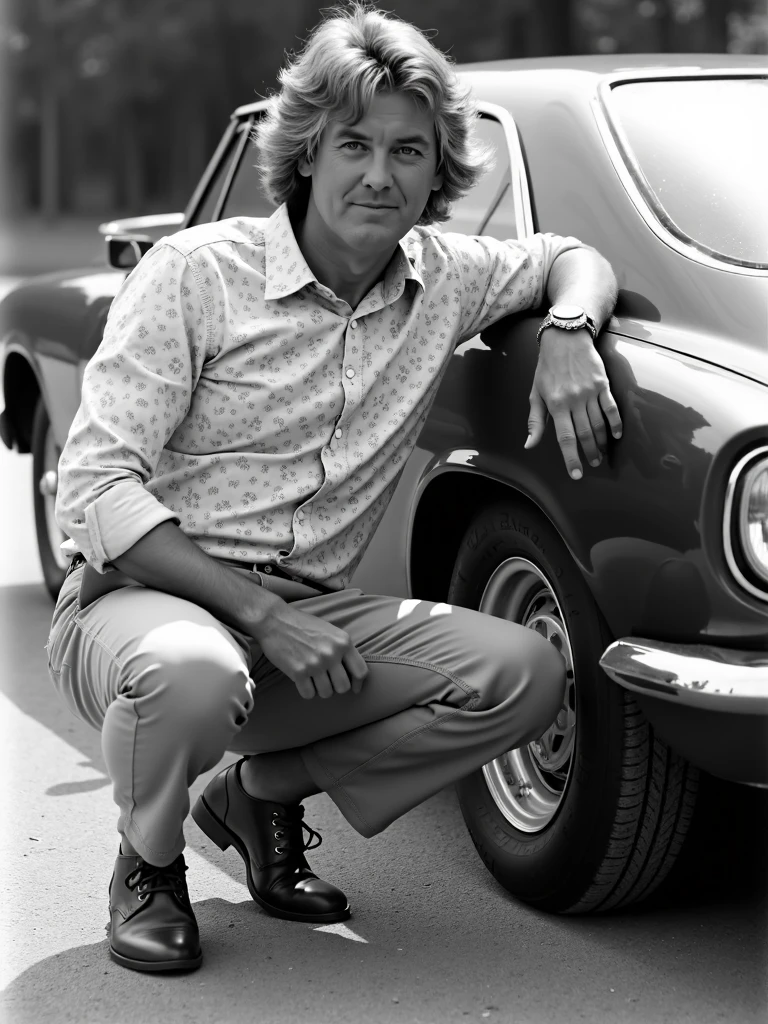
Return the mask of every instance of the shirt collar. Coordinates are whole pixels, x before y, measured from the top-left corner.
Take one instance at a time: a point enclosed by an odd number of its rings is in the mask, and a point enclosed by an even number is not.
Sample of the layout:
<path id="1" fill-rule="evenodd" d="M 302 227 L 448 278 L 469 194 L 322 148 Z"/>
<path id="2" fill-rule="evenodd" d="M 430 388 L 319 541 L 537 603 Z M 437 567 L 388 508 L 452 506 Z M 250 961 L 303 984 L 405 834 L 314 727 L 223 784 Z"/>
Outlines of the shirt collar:
<path id="1" fill-rule="evenodd" d="M 319 283 L 307 263 L 298 245 L 288 213 L 286 204 L 281 204 L 269 218 L 265 230 L 265 286 L 264 299 L 268 301 L 278 299 L 294 293 L 309 283 Z M 385 302 L 390 303 L 399 298 L 404 289 L 406 280 L 413 280 L 424 290 L 424 283 L 418 268 L 419 254 L 418 239 L 410 233 L 398 243 L 397 249 L 385 271 L 382 287 L 382 294 Z"/>
<path id="2" fill-rule="evenodd" d="M 306 285 L 316 280 L 305 259 L 297 243 L 287 210 L 286 204 L 282 204 L 269 218 L 265 230 L 265 300 L 272 300 L 281 298 L 296 292 Z"/>

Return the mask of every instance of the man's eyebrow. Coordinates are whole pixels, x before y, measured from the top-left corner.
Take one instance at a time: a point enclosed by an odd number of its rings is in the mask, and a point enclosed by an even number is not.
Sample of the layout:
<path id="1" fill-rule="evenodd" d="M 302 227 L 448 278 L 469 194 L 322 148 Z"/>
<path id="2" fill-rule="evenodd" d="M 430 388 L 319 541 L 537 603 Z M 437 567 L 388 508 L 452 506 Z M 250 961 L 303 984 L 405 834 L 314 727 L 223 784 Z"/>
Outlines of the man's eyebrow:
<path id="1" fill-rule="evenodd" d="M 370 136 L 351 126 L 343 125 L 337 129 L 337 137 L 344 137 L 352 139 L 356 141 L 370 141 Z M 417 133 L 402 137 L 398 137 L 393 141 L 398 145 L 409 145 L 418 144 L 424 147 L 429 147 L 431 144 L 428 138 L 421 133 Z"/>

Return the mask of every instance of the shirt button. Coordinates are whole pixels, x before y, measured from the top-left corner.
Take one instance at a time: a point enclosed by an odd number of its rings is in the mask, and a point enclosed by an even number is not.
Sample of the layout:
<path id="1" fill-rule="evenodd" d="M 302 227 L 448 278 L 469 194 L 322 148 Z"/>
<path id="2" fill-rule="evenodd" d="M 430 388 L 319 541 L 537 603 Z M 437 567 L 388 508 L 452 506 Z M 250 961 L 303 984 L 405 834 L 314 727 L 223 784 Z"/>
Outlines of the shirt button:
<path id="1" fill-rule="evenodd" d="M 356 320 L 353 320 L 350 322 L 350 326 L 353 330 L 357 328 L 357 322 Z"/>
<path id="2" fill-rule="evenodd" d="M 303 511 L 299 510 L 296 514 L 299 521 L 303 521 L 305 517 L 305 513 Z"/>
<path id="3" fill-rule="evenodd" d="M 337 439 L 342 437 L 342 430 L 340 429 L 336 429 L 335 431 L 335 435 L 334 435 Z"/>
<path id="4" fill-rule="evenodd" d="M 348 378 L 352 378 L 355 376 L 355 372 L 354 368 L 350 367 L 348 367 L 345 372 L 347 377 Z"/>

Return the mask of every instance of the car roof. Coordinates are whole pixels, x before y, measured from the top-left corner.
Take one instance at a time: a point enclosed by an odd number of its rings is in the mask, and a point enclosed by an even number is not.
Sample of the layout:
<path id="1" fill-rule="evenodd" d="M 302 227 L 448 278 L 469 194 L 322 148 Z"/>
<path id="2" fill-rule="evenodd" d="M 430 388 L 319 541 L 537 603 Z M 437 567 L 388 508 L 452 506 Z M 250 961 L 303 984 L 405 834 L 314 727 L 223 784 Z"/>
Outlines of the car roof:
<path id="1" fill-rule="evenodd" d="M 498 85 L 500 79 L 510 85 L 527 78 L 526 85 L 534 85 L 537 79 L 542 82 L 551 77 L 547 72 L 557 72 L 561 82 L 570 79 L 567 88 L 592 93 L 600 79 L 628 72 L 642 78 L 642 72 L 647 71 L 650 77 L 657 77 L 666 69 L 678 74 L 682 71 L 706 75 L 716 71 L 744 73 L 753 70 L 758 73 L 768 74 L 768 59 L 763 55 L 729 54 L 676 53 L 672 54 L 632 54 L 590 55 L 520 58 L 460 64 L 455 65 L 456 71 L 475 85 L 491 78 Z M 267 101 L 261 100 L 238 107 L 233 113 L 234 118 L 246 116 L 265 107 Z"/>
<path id="2" fill-rule="evenodd" d="M 768 59 L 764 55 L 699 53 L 638 54 L 585 55 L 521 58 L 470 63 L 455 65 L 458 72 L 471 72 L 487 70 L 498 71 L 521 71 L 559 69 L 571 69 L 575 71 L 590 72 L 597 76 L 616 74 L 627 70 L 636 71 L 643 69 L 658 71 L 666 68 L 672 70 L 712 71 L 718 69 L 748 70 L 752 68 L 768 72 Z"/>

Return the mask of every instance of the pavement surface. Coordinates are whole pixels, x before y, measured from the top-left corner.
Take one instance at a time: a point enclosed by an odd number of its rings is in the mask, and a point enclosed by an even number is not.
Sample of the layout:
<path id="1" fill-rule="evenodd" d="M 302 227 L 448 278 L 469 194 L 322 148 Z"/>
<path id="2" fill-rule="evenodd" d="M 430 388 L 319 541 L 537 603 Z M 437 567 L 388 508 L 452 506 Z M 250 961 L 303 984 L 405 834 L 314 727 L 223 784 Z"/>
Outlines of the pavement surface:
<path id="1" fill-rule="evenodd" d="M 0 1019 L 10 1024 L 157 1024 L 236 1024 L 240 1022 L 330 1024 L 453 1024 L 457 1022 L 642 1024 L 764 1024 L 767 1016 L 768 887 L 766 883 L 765 794 L 711 782 L 690 845 L 662 892 L 649 903 L 617 914 L 580 918 L 550 917 L 513 900 L 488 874 L 471 844 L 452 790 L 443 791 L 370 841 L 355 834 L 325 795 L 307 801 L 308 822 L 323 833 L 324 845 L 311 855 L 312 867 L 348 892 L 354 916 L 343 926 L 320 927 L 272 919 L 250 901 L 241 860 L 231 849 L 223 854 L 189 820 L 186 853 L 190 890 L 201 931 L 205 960 L 199 972 L 174 976 L 153 976 L 122 969 L 108 958 L 105 934 L 108 884 L 117 847 L 115 813 L 97 734 L 74 718 L 56 696 L 48 679 L 44 648 L 53 605 L 42 584 L 34 540 L 30 458 L 0 449 L 0 527 L 5 542 L 0 560 L 0 755 L 3 759 L 0 804 L 3 905 L 0 915 Z M 229 757 L 193 785 L 193 799 L 214 773 L 233 759 Z"/>

